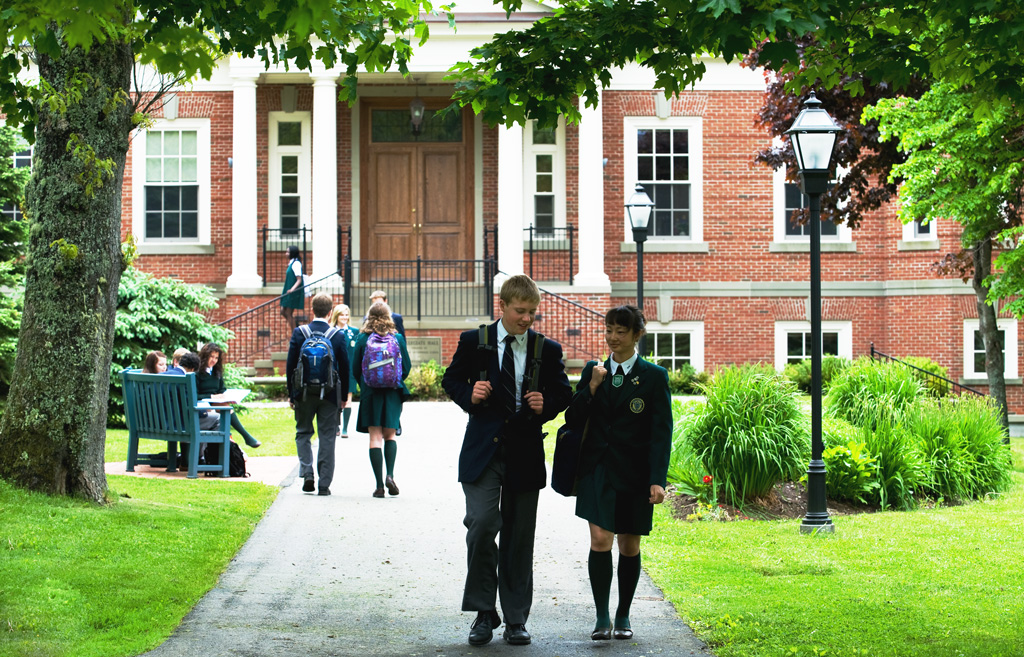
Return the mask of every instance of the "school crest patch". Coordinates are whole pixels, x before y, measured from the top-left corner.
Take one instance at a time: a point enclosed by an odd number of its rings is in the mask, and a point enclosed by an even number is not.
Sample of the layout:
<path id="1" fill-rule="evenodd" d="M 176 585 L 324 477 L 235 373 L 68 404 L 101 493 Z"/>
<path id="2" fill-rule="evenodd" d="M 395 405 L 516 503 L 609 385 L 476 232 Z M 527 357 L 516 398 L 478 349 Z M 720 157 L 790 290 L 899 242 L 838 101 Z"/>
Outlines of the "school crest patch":
<path id="1" fill-rule="evenodd" d="M 642 412 L 644 408 L 644 403 L 642 399 L 638 398 L 633 398 L 629 404 L 629 408 L 633 413 L 638 414 Z"/>

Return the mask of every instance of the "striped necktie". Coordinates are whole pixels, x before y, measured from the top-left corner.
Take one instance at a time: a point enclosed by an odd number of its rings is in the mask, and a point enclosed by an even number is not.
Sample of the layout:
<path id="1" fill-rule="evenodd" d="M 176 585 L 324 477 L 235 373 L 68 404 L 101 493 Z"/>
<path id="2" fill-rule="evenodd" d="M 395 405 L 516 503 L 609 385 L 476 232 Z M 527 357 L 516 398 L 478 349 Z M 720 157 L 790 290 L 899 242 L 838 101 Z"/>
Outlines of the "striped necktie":
<path id="1" fill-rule="evenodd" d="M 505 345 L 501 368 L 501 382 L 505 397 L 505 401 L 506 409 L 509 415 L 515 414 L 516 408 L 516 398 L 515 371 L 514 356 L 512 346 L 515 340 L 514 335 L 507 335 L 504 341 Z"/>

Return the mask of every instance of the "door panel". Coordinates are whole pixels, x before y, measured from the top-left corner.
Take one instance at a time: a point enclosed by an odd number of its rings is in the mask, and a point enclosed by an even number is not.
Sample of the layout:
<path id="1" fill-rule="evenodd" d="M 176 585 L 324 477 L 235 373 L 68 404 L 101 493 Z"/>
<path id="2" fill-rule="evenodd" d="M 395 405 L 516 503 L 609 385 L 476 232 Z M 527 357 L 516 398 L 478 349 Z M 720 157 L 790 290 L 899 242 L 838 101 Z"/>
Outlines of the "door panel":
<path id="1" fill-rule="evenodd" d="M 371 118 L 375 107 L 401 106 L 401 101 L 365 101 L 362 113 L 362 171 L 361 256 L 363 260 L 415 260 L 419 255 L 425 262 L 449 260 L 469 260 L 473 259 L 472 180 L 467 163 L 471 161 L 472 127 L 468 112 L 463 113 L 462 142 L 444 141 L 418 141 L 410 134 L 409 141 L 401 141 L 393 125 L 385 140 L 374 142 Z M 442 269 L 425 263 L 421 273 L 426 279 L 465 280 L 472 275 L 472 265 L 447 266 Z M 404 267 L 400 273 L 393 268 L 377 266 L 372 274 L 374 280 L 414 277 L 414 267 Z M 370 275 L 369 267 L 364 265 L 363 272 Z"/>

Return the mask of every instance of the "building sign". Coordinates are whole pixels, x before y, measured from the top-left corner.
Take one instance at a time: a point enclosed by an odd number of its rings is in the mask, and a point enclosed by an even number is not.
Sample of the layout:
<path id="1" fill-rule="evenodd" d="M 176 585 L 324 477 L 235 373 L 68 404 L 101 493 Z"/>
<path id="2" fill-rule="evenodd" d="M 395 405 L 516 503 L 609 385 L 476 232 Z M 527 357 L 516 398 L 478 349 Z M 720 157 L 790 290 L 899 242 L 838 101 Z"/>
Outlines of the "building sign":
<path id="1" fill-rule="evenodd" d="M 407 336 L 406 340 L 408 350 L 413 367 L 432 360 L 442 365 L 442 341 L 441 337 L 420 336 Z"/>

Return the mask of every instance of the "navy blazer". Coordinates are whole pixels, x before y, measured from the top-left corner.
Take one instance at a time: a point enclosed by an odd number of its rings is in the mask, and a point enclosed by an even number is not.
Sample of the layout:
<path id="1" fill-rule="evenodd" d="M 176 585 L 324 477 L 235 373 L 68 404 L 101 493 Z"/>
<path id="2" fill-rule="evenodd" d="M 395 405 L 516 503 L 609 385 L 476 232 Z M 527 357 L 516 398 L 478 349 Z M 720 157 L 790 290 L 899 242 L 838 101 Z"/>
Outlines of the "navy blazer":
<path id="1" fill-rule="evenodd" d="M 339 329 L 332 337 L 330 341 L 334 352 L 335 362 L 335 367 L 339 373 L 340 400 L 346 400 L 348 393 L 350 367 L 347 350 L 347 340 L 344 331 Z M 302 345 L 305 340 L 305 336 L 299 327 L 295 327 L 291 336 L 286 364 L 286 376 L 289 398 L 294 399 L 297 391 L 293 391 L 293 374 L 298 364 Z M 316 318 L 308 324 L 311 331 L 325 333 L 331 328 L 326 319 Z"/>
<path id="2" fill-rule="evenodd" d="M 472 330 L 462 333 L 454 356 L 443 377 L 442 386 L 451 399 L 470 415 L 459 459 L 458 481 L 468 483 L 477 480 L 499 447 L 503 444 L 506 469 L 505 485 L 514 491 L 539 490 L 546 485 L 542 427 L 567 407 L 573 393 L 564 370 L 562 350 L 557 342 L 546 338 L 543 347 L 538 389 L 545 396 L 543 409 L 540 415 L 523 408 L 511 417 L 498 399 L 500 384 L 500 366 L 497 356 L 497 321 L 487 327 L 487 349 L 479 349 L 479 330 Z M 472 404 L 472 390 L 483 369 L 494 390 L 490 399 L 481 404 Z M 537 333 L 529 329 L 527 343 L 527 370 L 533 360 Z"/>

